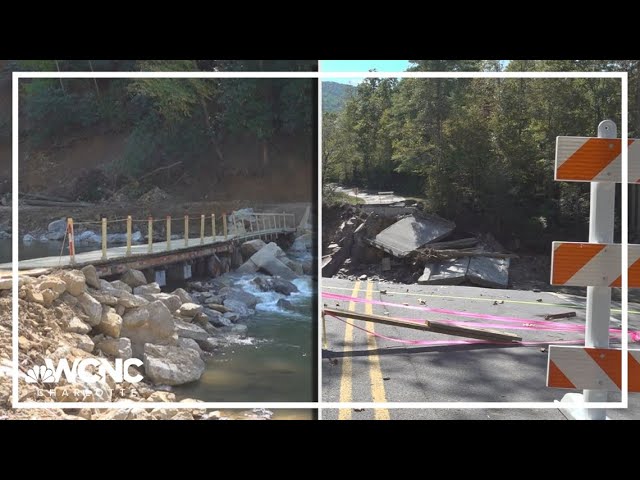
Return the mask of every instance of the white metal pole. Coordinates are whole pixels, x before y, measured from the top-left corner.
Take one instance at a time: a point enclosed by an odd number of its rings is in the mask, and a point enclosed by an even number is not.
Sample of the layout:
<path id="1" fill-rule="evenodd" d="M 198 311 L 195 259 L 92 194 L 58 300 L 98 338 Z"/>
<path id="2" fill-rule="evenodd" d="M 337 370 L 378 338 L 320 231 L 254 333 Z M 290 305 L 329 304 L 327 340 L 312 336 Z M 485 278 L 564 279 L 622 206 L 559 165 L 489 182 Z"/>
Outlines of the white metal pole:
<path id="1" fill-rule="evenodd" d="M 615 192 L 615 183 L 591 182 L 589 239 L 589 243 L 613 243 Z M 611 287 L 587 287 L 586 328 L 585 347 L 609 348 L 609 329 L 611 298 Z M 598 138 L 617 138 L 616 124 L 610 120 L 605 120 L 598 125 Z M 584 402 L 606 402 L 608 398 L 608 392 L 604 390 L 584 390 Z M 606 409 L 586 409 L 584 419 L 601 420 L 606 419 Z"/>

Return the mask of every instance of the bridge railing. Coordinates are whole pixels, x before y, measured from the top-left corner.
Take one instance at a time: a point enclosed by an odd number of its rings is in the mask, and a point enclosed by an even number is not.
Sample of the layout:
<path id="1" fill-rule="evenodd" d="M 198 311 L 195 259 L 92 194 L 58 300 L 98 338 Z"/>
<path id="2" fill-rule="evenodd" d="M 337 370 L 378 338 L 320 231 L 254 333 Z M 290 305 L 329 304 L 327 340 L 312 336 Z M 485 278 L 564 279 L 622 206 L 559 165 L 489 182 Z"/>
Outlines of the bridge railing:
<path id="1" fill-rule="evenodd" d="M 223 212 L 218 218 L 215 213 L 194 215 L 186 214 L 182 218 L 178 217 L 154 218 L 150 215 L 146 220 L 134 219 L 130 215 L 125 218 L 112 220 L 103 217 L 100 222 L 91 221 L 81 222 L 75 222 L 70 216 L 67 220 L 67 235 L 69 243 L 69 254 L 71 264 L 75 263 L 75 242 L 74 227 L 78 225 L 101 224 L 101 240 L 102 260 L 108 260 L 108 226 L 115 223 L 126 222 L 125 256 L 131 256 L 133 252 L 133 225 L 147 223 L 147 248 L 145 253 L 164 252 L 201 245 L 212 244 L 231 240 L 261 238 L 267 240 L 272 240 L 281 234 L 296 231 L 295 214 L 283 212 L 258 212 L 244 213 L 239 216 L 234 212 L 230 214 Z M 155 223 L 163 223 L 165 227 L 165 241 L 154 242 L 154 227 Z M 172 235 L 172 226 L 175 222 L 182 223 L 182 238 L 177 238 Z M 195 230 L 190 230 L 193 222 L 197 222 Z M 190 231 L 197 232 L 197 236 L 190 236 Z"/>

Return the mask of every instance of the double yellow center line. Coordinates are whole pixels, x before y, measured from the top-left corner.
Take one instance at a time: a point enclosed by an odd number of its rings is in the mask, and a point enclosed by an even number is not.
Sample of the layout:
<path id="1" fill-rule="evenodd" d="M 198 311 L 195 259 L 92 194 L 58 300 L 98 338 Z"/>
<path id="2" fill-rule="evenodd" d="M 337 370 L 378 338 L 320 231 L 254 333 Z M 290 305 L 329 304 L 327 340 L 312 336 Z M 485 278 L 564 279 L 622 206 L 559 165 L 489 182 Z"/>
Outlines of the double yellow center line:
<path id="1" fill-rule="evenodd" d="M 374 353 L 369 354 L 369 368 L 372 399 L 373 402 L 386 402 L 386 396 L 383 377 L 380 366 L 380 361 L 378 356 L 375 352 L 377 349 L 377 343 L 374 335 L 367 335 L 367 342 L 368 350 Z M 342 364 L 340 390 L 340 402 L 352 402 L 352 357 L 348 355 L 344 355 Z M 345 323 L 344 350 L 345 354 L 352 351 L 353 337 L 353 326 Z M 389 409 L 374 409 L 374 418 L 377 420 L 390 420 Z M 340 409 L 338 418 L 341 420 L 348 420 L 352 418 L 352 413 L 351 409 Z M 373 300 L 373 282 L 367 282 L 366 299 Z M 361 286 L 361 282 L 357 281 L 354 285 L 351 296 L 357 299 Z M 366 329 L 375 333 L 375 327 L 373 322 L 366 322 Z M 373 312 L 371 302 L 365 305 L 365 313 L 372 314 Z M 348 306 L 348 311 L 355 311 L 357 305 L 352 300 Z"/>

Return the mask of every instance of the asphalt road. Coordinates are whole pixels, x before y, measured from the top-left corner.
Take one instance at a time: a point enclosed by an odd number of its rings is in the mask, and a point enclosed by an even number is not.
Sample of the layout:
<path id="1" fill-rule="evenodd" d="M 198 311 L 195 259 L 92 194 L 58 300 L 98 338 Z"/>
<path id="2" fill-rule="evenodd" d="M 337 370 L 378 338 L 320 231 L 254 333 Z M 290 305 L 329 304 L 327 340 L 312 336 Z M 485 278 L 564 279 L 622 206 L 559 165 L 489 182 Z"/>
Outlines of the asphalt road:
<path id="1" fill-rule="evenodd" d="M 543 315 L 575 311 L 577 317 L 560 319 L 553 322 L 585 324 L 585 298 L 546 292 L 486 289 L 474 287 L 401 285 L 391 283 L 322 278 L 322 292 L 390 303 L 396 305 L 378 305 L 323 298 L 323 303 L 330 307 L 401 318 L 439 320 L 448 319 L 477 323 L 488 321 L 439 313 L 427 312 L 406 307 L 434 307 L 459 312 L 468 312 L 523 319 L 523 323 L 501 324 L 495 321 L 490 327 L 521 335 L 524 342 L 542 342 L 529 346 L 506 346 L 481 344 L 435 345 L 403 344 L 389 338 L 413 341 L 460 340 L 464 338 L 348 319 L 352 326 L 332 317 L 326 317 L 327 347 L 323 349 L 322 372 L 323 401 L 328 402 L 350 401 L 357 402 L 455 402 L 466 401 L 489 402 L 553 402 L 572 390 L 546 388 L 547 343 L 584 338 L 581 334 L 532 330 L 526 328 L 526 319 L 542 320 Z M 322 411 L 324 419 L 565 419 L 558 409 L 525 409 L 383 409 L 356 411 L 348 409 Z M 640 418 L 640 394 L 630 395 L 630 408 L 626 410 L 607 410 L 611 419 Z M 640 330 L 640 303 L 630 303 L 629 327 Z M 610 327 L 620 326 L 620 304 L 613 303 Z M 359 328 L 363 328 L 391 338 L 374 337 Z M 609 402 L 619 401 L 620 394 L 609 393 Z M 524 328 L 511 330 L 501 325 Z"/>
<path id="2" fill-rule="evenodd" d="M 368 204 L 391 204 L 406 201 L 405 197 L 394 195 L 396 194 L 386 194 L 380 195 L 376 192 L 366 192 L 360 189 L 357 191 L 353 188 L 336 187 L 336 192 L 344 193 L 357 198 L 359 203 Z"/>

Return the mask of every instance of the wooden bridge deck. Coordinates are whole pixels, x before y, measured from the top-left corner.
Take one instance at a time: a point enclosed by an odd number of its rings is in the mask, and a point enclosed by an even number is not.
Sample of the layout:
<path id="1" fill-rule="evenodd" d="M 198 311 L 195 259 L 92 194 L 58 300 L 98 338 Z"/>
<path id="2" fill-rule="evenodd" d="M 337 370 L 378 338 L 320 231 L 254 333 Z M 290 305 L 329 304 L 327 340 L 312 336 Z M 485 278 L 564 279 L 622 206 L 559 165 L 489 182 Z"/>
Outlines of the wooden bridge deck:
<path id="1" fill-rule="evenodd" d="M 91 264 L 95 266 L 100 275 L 108 275 L 122 272 L 130 268 L 141 269 L 159 266 L 211 255 L 220 252 L 226 252 L 230 250 L 233 242 L 250 240 L 256 238 L 274 238 L 280 235 L 294 232 L 296 228 L 286 227 L 282 227 L 252 232 L 248 232 L 241 234 L 228 234 L 227 238 L 221 235 L 204 237 L 204 242 L 199 238 L 189 238 L 187 246 L 184 239 L 172 239 L 168 250 L 166 241 L 154 242 L 151 254 L 148 243 L 131 245 L 131 255 L 126 255 L 127 245 L 107 248 L 107 259 L 103 261 L 101 249 L 75 254 L 75 264 L 71 263 L 70 255 L 44 257 L 19 261 L 18 267 L 20 271 L 35 271 L 41 273 L 54 269 L 76 267 L 81 267 Z M 0 275 L 11 272 L 12 262 L 0 264 Z"/>

